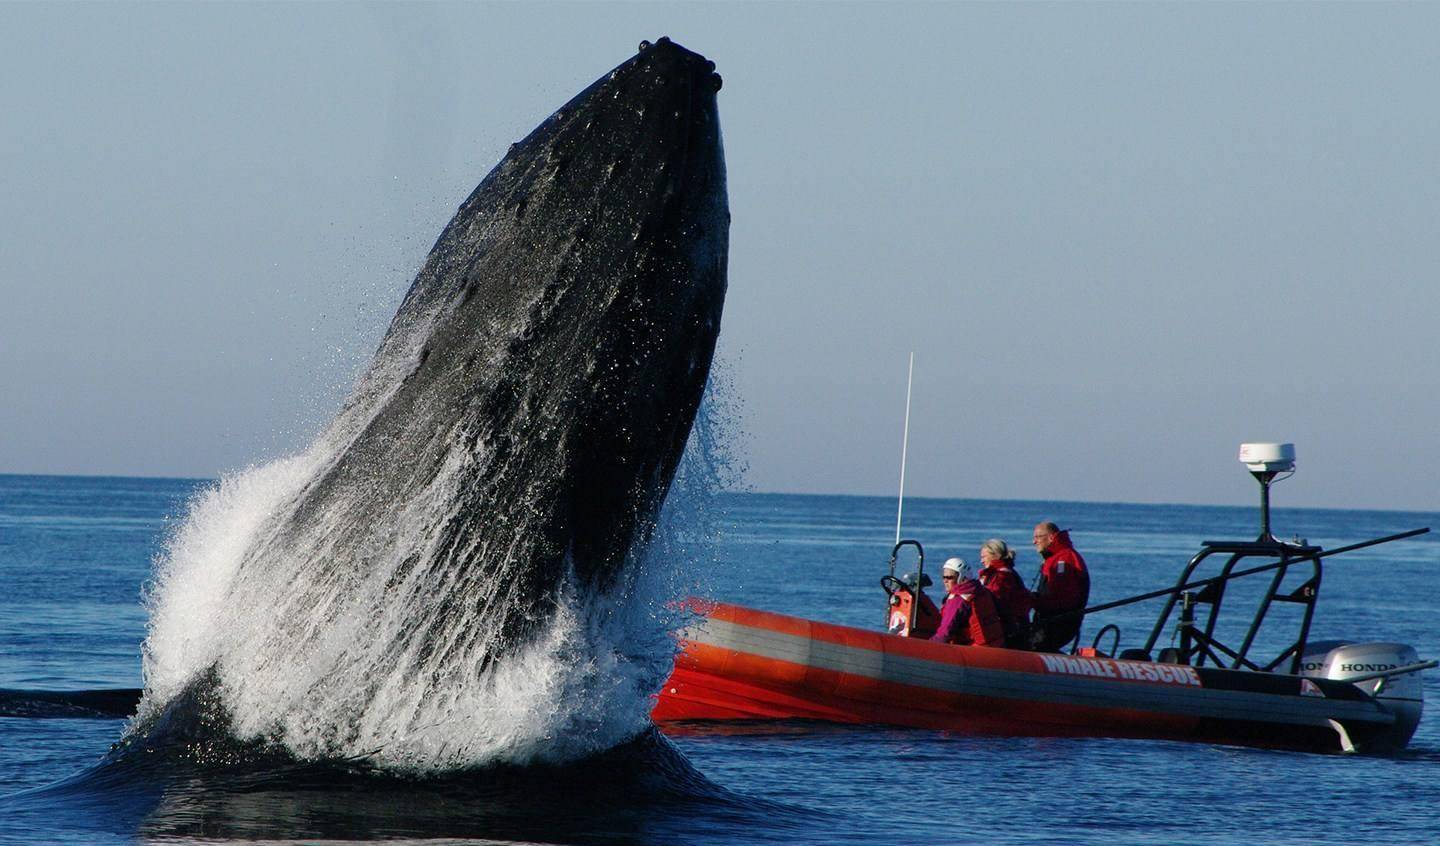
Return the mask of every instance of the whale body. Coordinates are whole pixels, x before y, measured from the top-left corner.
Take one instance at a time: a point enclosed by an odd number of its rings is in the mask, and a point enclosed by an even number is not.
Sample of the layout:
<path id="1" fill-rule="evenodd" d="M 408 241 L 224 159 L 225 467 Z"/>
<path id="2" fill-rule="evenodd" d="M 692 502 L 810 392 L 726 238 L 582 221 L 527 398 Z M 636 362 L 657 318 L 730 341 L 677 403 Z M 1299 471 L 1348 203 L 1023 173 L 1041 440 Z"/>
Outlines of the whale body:
<path id="1" fill-rule="evenodd" d="M 162 582 L 153 608 L 140 732 L 166 721 L 178 700 L 221 702 L 242 735 L 294 740 L 313 754 L 340 754 L 417 726 L 442 706 L 448 715 L 497 683 L 492 674 L 514 653 L 544 640 L 568 606 L 612 591 L 654 528 L 705 390 L 725 297 L 729 217 L 713 62 L 661 38 L 593 83 L 517 143 L 462 204 L 431 250 L 353 395 L 302 463 L 302 477 L 249 532 L 216 590 L 212 621 L 186 620 L 185 638 L 173 634 L 186 611 Z"/>

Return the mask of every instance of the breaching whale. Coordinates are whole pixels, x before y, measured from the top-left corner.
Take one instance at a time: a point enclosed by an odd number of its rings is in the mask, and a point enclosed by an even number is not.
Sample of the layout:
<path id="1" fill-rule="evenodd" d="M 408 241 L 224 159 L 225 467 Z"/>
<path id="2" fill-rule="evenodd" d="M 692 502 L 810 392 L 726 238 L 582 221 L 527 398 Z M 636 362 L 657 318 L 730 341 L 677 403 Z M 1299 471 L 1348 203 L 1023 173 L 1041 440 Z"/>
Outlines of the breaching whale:
<path id="1" fill-rule="evenodd" d="M 651 530 L 673 478 L 707 382 L 725 295 L 729 216 L 713 62 L 661 38 L 591 84 L 516 144 L 464 202 L 439 236 L 351 397 L 302 462 L 290 489 L 248 533 L 213 585 L 213 619 L 195 621 L 175 584 L 193 576 L 161 574 L 146 649 L 147 690 L 133 736 L 157 725 L 172 702 L 197 696 L 223 705 L 243 736 L 278 739 L 308 754 L 341 754 L 460 707 L 511 654 L 543 638 L 569 604 L 609 590 Z"/>

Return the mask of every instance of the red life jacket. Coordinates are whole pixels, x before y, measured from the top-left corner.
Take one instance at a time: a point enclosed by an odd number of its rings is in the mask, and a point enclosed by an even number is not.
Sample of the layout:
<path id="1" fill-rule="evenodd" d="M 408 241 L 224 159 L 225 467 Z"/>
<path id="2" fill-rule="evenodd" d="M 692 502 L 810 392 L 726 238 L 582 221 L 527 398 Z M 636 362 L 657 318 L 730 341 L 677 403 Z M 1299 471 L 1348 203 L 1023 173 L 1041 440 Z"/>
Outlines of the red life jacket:
<path id="1" fill-rule="evenodd" d="M 1004 628 L 999 616 L 994 598 L 985 587 L 976 580 L 972 579 L 957 584 L 951 591 L 941 611 L 941 623 L 932 640 L 958 644 L 1000 647 L 1004 646 Z"/>
<path id="2" fill-rule="evenodd" d="M 1084 560 L 1072 545 L 1067 530 L 1058 532 L 1045 551 L 1047 557 L 1042 565 L 1034 596 L 1034 606 L 1037 619 L 1062 612 L 1084 608 L 1088 601 L 1090 580 Z"/>
<path id="3" fill-rule="evenodd" d="M 979 580 L 993 596 L 1009 645 L 1017 645 L 1023 642 L 1034 601 L 1020 576 L 1006 563 L 1000 563 L 981 570 Z"/>

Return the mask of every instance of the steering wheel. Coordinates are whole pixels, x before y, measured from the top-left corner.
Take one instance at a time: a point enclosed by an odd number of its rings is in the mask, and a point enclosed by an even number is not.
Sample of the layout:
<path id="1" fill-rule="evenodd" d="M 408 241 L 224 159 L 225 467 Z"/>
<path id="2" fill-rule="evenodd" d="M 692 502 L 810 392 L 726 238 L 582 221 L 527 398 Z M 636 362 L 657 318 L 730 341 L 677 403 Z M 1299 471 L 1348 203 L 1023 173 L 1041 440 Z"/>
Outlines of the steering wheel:
<path id="1" fill-rule="evenodd" d="M 892 596 L 898 591 L 911 592 L 911 587 L 899 578 L 891 575 L 885 575 L 880 578 L 880 584 L 887 594 L 887 596 Z"/>

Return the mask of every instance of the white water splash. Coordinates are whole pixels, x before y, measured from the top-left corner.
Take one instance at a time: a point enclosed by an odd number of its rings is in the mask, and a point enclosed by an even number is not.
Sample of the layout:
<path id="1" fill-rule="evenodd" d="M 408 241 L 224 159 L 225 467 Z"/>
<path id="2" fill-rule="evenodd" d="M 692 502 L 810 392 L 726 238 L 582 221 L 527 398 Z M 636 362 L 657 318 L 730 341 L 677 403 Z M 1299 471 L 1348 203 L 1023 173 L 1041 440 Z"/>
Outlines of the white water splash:
<path id="1" fill-rule="evenodd" d="M 270 516 L 294 497 L 313 474 L 315 461 L 306 454 L 228 475 L 192 498 L 187 517 L 172 533 L 157 564 L 154 582 L 148 586 L 144 600 L 149 614 L 148 635 L 142 651 L 148 701 L 166 702 L 181 690 L 199 668 L 209 667 L 223 655 L 227 633 L 215 624 L 224 610 L 223 604 L 243 557 Z"/>
<path id="2" fill-rule="evenodd" d="M 193 500 L 187 517 L 170 538 L 146 601 L 152 615 L 144 651 L 146 694 L 136 725 L 142 724 L 194 680 L 213 670 L 233 730 L 240 740 L 279 744 L 301 760 L 361 756 L 381 766 L 409 772 L 436 772 L 503 762 L 564 761 L 601 751 L 633 737 L 647 726 L 652 697 L 670 670 L 676 646 L 672 634 L 685 621 L 672 601 L 693 591 L 697 576 L 715 560 L 716 491 L 737 472 L 727 450 L 725 404 L 712 387 L 703 403 L 656 532 L 605 595 L 581 596 L 568 573 L 559 573 L 558 609 L 536 637 L 490 668 L 472 659 L 488 634 L 466 629 L 473 620 L 445 627 L 447 643 L 433 643 L 406 635 L 436 612 L 445 586 L 422 568 L 405 568 L 407 558 L 439 541 L 437 529 L 454 505 L 449 466 L 419 496 L 395 505 L 382 534 L 362 545 L 365 566 L 302 569 L 297 562 L 325 555 L 322 549 L 285 550 L 279 560 L 249 561 L 290 514 L 304 489 L 326 468 L 364 410 L 351 407 L 307 453 L 225 478 Z M 296 595 L 314 598 L 314 605 L 296 609 Z M 297 592 L 289 578 L 316 581 Z M 475 606 L 494 599 L 475 596 Z"/>

